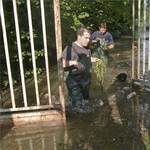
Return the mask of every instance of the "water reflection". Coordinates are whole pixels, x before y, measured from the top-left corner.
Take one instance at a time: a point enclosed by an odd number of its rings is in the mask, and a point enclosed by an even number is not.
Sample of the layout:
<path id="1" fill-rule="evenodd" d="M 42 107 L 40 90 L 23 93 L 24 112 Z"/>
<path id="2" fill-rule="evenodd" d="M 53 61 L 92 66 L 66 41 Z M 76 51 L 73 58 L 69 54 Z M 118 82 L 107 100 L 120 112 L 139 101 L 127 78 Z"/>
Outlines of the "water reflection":
<path id="1" fill-rule="evenodd" d="M 121 125 L 122 123 L 122 122 L 119 112 L 116 101 L 116 97 L 117 96 L 113 95 L 112 96 L 108 98 L 109 104 L 112 108 L 111 116 L 113 117 L 115 123 L 117 123 Z"/>
<path id="2" fill-rule="evenodd" d="M 150 107 L 150 102 L 149 102 L 147 97 L 149 97 L 150 95 L 150 93 L 142 93 L 139 97 L 139 98 L 137 102 L 139 106 L 140 113 L 139 117 L 140 116 L 138 120 L 139 120 L 140 133 L 141 133 L 143 141 L 146 147 L 146 149 L 150 150 L 148 149 L 150 149 L 150 110 L 149 105 Z"/>
<path id="3" fill-rule="evenodd" d="M 62 146 L 66 145 L 67 137 L 66 132 L 66 128 L 61 122 L 57 122 L 57 124 L 53 125 L 49 122 L 46 122 L 42 123 L 27 125 L 22 125 L 15 127 L 12 128 L 9 133 L 5 135 L 2 131 L 2 134 L 3 138 L 2 138 L 0 143 L 1 147 L 2 150 L 36 150 L 47 150 L 45 149 L 57 150 L 58 145 L 61 144 L 62 144 Z M 5 130 L 5 128 L 2 129 Z M 63 147 L 62 148 L 63 150 Z"/>
<path id="4" fill-rule="evenodd" d="M 108 67 L 107 68 L 107 74 L 106 72 L 103 88 L 98 82 L 93 73 L 92 82 L 92 86 L 91 86 L 89 103 L 85 104 L 84 112 L 78 113 L 72 113 L 71 111 L 67 111 L 67 120 L 66 125 L 60 124 L 56 126 L 52 125 L 52 126 L 47 122 L 39 124 L 29 125 L 12 128 L 6 132 L 6 128 L 2 128 L 3 134 L 0 143 L 2 150 L 47 150 L 106 150 L 149 150 L 150 148 L 150 100 L 149 102 L 150 93 L 146 92 L 139 88 L 132 85 L 131 78 L 131 47 L 132 37 L 128 36 L 129 37 L 123 37 L 115 42 L 115 49 L 110 52 L 112 58 Z M 123 82 L 117 80 L 116 76 L 121 73 L 127 73 L 127 80 Z M 136 92 L 136 96 L 130 99 L 127 99 L 127 95 L 134 91 Z"/>

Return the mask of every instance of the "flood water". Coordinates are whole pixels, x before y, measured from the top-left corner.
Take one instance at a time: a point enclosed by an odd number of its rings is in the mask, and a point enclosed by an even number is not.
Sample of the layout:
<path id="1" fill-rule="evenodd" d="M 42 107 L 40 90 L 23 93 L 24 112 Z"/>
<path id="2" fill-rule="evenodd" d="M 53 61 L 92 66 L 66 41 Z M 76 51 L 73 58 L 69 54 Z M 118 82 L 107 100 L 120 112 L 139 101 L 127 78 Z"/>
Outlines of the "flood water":
<path id="1" fill-rule="evenodd" d="M 115 42 L 115 48 L 110 51 L 110 62 L 108 66 L 106 71 L 103 85 L 102 86 L 94 73 L 93 72 L 92 78 L 92 82 L 90 92 L 90 96 L 89 101 L 86 101 L 85 106 L 82 110 L 76 111 L 75 112 L 71 111 L 69 107 L 66 107 L 66 115 L 67 119 L 66 124 L 60 123 L 56 126 L 55 123 L 51 124 L 48 122 L 39 123 L 39 124 L 24 125 L 13 127 L 7 127 L 1 128 L 1 139 L 0 144 L 1 150 L 150 150 L 150 93 L 143 90 L 138 87 L 132 85 L 131 78 L 131 62 L 132 64 L 131 55 L 132 36 L 124 36 Z M 127 78 L 126 81 L 120 81 L 115 77 L 121 73 L 127 74 Z M 136 92 L 136 95 L 130 99 L 127 99 L 127 95 L 132 92 Z"/>

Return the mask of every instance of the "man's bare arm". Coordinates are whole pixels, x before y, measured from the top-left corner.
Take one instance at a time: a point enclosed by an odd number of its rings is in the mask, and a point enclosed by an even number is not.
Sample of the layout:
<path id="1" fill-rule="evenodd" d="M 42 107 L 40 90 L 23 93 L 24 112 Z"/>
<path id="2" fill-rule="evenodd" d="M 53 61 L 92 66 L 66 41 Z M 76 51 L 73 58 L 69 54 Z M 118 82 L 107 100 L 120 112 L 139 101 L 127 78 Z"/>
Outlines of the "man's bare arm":
<path id="1" fill-rule="evenodd" d="M 79 62 L 74 60 L 70 60 L 62 59 L 63 67 L 66 68 L 64 67 L 69 67 L 74 65 L 75 66 L 81 71 L 83 71 L 85 68 L 83 64 Z"/>

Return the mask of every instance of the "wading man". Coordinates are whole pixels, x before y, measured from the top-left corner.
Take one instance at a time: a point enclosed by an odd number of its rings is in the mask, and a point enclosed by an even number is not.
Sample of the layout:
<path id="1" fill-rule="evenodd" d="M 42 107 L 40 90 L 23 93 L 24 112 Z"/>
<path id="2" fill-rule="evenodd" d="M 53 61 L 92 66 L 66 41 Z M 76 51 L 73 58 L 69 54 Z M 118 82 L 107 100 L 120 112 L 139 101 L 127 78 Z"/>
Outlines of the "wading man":
<path id="1" fill-rule="evenodd" d="M 64 75 L 65 79 L 64 79 L 66 83 L 69 95 L 71 102 L 73 108 L 79 108 L 81 105 L 83 100 L 87 100 L 89 97 L 89 92 L 91 81 L 91 73 L 92 71 L 91 66 L 91 62 L 95 62 L 99 59 L 95 57 L 91 57 L 91 53 L 87 46 L 90 40 L 91 33 L 89 29 L 85 27 L 81 27 L 77 29 L 76 37 L 77 37 L 76 41 L 72 42 L 72 44 L 65 47 L 62 54 L 62 58 L 64 70 Z"/>

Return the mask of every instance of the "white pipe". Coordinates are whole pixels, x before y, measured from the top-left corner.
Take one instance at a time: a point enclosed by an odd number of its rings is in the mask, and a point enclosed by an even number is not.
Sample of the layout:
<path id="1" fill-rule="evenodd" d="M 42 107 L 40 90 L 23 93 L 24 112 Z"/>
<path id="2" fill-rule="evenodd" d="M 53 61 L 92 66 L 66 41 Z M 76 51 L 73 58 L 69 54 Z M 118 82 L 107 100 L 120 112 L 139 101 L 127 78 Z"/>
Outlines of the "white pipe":
<path id="1" fill-rule="evenodd" d="M 138 3 L 138 77 L 136 78 L 140 79 L 140 55 L 141 57 L 140 52 L 140 27 L 141 13 L 141 0 L 139 0 Z"/>
<path id="2" fill-rule="evenodd" d="M 135 34 L 134 36 L 135 32 L 135 0 L 132 0 L 132 79 L 136 78 L 135 77 L 135 57 L 134 44 L 135 43 L 134 40 Z"/>
<path id="3" fill-rule="evenodd" d="M 32 56 L 32 60 L 33 66 L 34 76 L 35 88 L 36 94 L 37 106 L 39 106 L 40 105 L 39 96 L 38 84 L 37 79 L 36 67 L 35 54 L 34 44 L 33 33 L 32 23 L 31 12 L 30 0 L 27 0 L 27 4 L 28 18 L 29 23 L 30 37 L 31 48 Z"/>
<path id="4" fill-rule="evenodd" d="M 27 101 L 26 90 L 25 86 L 24 71 L 23 67 L 22 54 L 21 47 L 20 36 L 19 25 L 18 20 L 17 9 L 16 0 L 13 0 L 13 6 L 14 14 L 15 24 L 16 32 L 17 44 L 18 48 L 19 62 L 20 67 L 21 79 L 23 91 L 24 105 L 26 108 L 27 106 Z"/>
<path id="5" fill-rule="evenodd" d="M 150 0 L 149 2 L 149 54 L 148 67 L 149 76 L 148 79 L 148 83 L 150 86 Z"/>
<path id="6" fill-rule="evenodd" d="M 146 51 L 146 40 L 145 39 L 146 39 L 146 0 L 144 0 L 144 29 L 143 30 L 144 39 L 143 39 L 143 78 L 145 76 L 145 51 Z M 144 78 L 143 79 L 144 79 Z"/>
<path id="7" fill-rule="evenodd" d="M 0 0 L 0 13 L 2 25 L 3 36 L 5 51 L 6 62 L 7 66 L 8 74 L 9 85 L 10 87 L 11 97 L 12 107 L 15 108 L 16 108 L 14 93 L 12 78 L 10 63 L 9 53 L 8 46 L 7 36 L 5 22 L 4 13 L 2 0 Z"/>
<path id="8" fill-rule="evenodd" d="M 44 45 L 45 57 L 46 72 L 47 78 L 47 85 L 48 89 L 49 101 L 50 106 L 51 104 L 51 93 L 50 84 L 49 69 L 48 53 L 47 46 L 46 31 L 45 20 L 44 5 L 44 1 L 42 0 L 40 0 L 41 8 L 41 14 L 42 20 L 43 38 Z"/>

